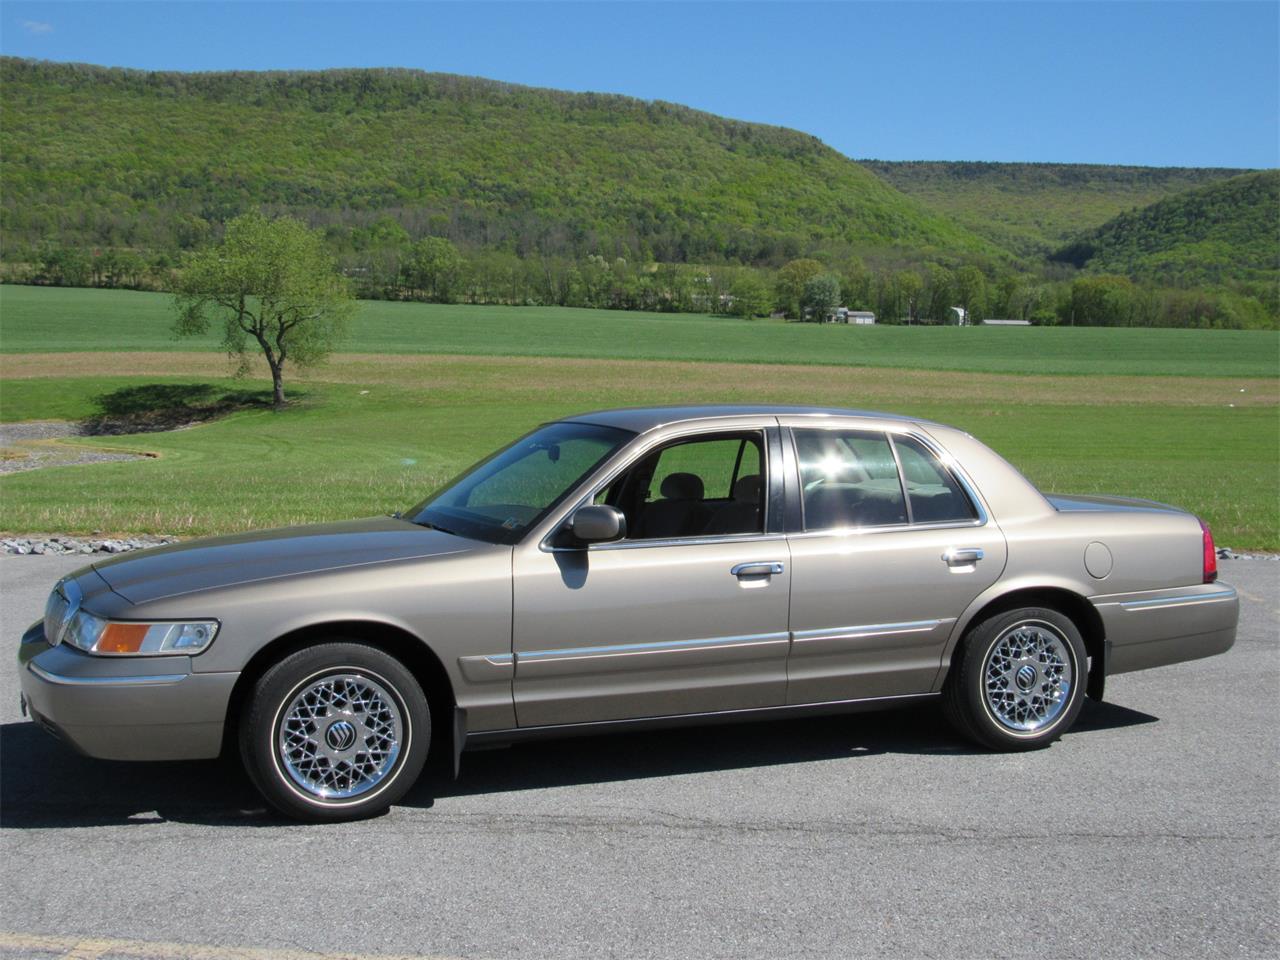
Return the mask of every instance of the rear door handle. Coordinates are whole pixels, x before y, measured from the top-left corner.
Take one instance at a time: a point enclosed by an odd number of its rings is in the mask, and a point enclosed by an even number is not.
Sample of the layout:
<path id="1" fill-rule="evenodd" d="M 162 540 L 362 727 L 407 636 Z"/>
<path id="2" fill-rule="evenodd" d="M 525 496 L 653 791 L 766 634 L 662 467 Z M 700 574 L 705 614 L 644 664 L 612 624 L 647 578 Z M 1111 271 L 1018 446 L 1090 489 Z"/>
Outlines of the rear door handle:
<path id="1" fill-rule="evenodd" d="M 738 564 L 731 568 L 731 574 L 739 578 L 760 577 L 783 574 L 785 565 L 781 562 L 770 562 L 750 562 Z"/>
<path id="2" fill-rule="evenodd" d="M 983 550 L 979 548 L 952 548 L 946 550 L 941 559 L 949 566 L 955 567 L 960 566 L 971 566 L 983 559 L 985 555 Z"/>

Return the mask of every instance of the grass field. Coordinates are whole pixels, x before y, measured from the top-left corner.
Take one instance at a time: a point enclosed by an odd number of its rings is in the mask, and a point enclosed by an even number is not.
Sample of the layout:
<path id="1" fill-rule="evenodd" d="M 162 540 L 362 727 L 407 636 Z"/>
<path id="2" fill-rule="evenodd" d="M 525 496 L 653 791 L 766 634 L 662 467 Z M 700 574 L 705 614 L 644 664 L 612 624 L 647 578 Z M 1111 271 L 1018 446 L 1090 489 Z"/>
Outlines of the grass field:
<path id="1" fill-rule="evenodd" d="M 338 355 L 327 366 L 289 381 L 295 405 L 280 414 L 252 407 L 218 421 L 171 432 L 77 440 L 85 445 L 154 453 L 155 459 L 46 469 L 0 478 L 0 531 L 200 534 L 385 512 L 409 506 L 461 467 L 541 421 L 588 408 L 682 402 L 794 402 L 883 409 L 929 417 L 964 427 L 1006 456 L 1047 492 L 1114 492 L 1177 503 L 1210 520 L 1221 543 L 1244 549 L 1280 549 L 1280 388 L 1274 354 L 1275 336 L 1186 331 L 844 329 L 632 314 L 374 304 L 368 315 L 390 319 L 358 341 L 370 353 Z M 260 367 L 247 382 L 230 380 L 225 356 L 167 340 L 165 299 L 139 294 L 4 287 L 0 293 L 0 420 L 85 419 L 100 411 L 100 396 L 145 385 L 212 396 L 266 387 Z M 575 324 L 582 342 L 638 351 L 627 332 L 638 330 L 681 360 L 483 355 L 501 350 L 551 353 L 574 346 Z M 718 330 L 742 352 L 777 350 L 770 362 L 703 362 L 697 354 Z M 1076 336 L 1083 360 L 1059 357 L 1037 335 Z M 811 349 L 829 335 L 829 345 L 876 344 L 879 364 L 836 350 Z M 1099 357 L 1124 341 L 1131 347 L 1108 368 Z M 994 369 L 977 375 L 947 366 L 982 361 Z M 416 328 L 426 332 L 415 346 L 393 349 Z M 864 333 L 910 336 L 915 340 L 862 340 Z M 497 335 L 500 327 L 521 332 L 515 347 Z M 912 363 L 911 341 L 933 362 Z M 990 356 L 981 356 L 981 343 L 1002 345 Z M 1075 372 L 1091 366 L 1113 371 L 1104 375 Z M 1157 358 L 1135 368 L 1131 354 Z"/>
<path id="2" fill-rule="evenodd" d="M 535 307 L 523 308 L 432 305 L 368 301 L 361 304 L 346 351 L 368 353 L 532 356 L 796 364 L 831 364 L 935 370 L 1016 373 L 1215 377 L 1275 377 L 1280 363 L 1280 331 L 1141 330 L 1098 328 L 933 328 L 889 326 L 857 327 L 742 320 L 709 316 Z M 31 287 L 0 285 L 0 350 L 8 354 L 96 350 L 127 351 L 209 351 L 217 348 L 217 337 L 176 341 L 171 332 L 171 300 L 167 295 L 126 291 Z"/>

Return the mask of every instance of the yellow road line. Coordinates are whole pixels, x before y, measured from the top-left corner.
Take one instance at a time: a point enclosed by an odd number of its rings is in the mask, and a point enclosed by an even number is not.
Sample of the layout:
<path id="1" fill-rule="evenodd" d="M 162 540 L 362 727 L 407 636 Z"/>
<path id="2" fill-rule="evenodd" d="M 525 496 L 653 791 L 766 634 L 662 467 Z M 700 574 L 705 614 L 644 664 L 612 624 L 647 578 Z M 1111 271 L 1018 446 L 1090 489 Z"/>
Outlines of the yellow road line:
<path id="1" fill-rule="evenodd" d="M 59 953 L 59 960 L 97 960 L 102 957 L 123 957 L 144 960 L 280 960 L 458 960 L 437 955 L 396 955 L 344 953 L 320 953 L 299 950 L 217 946 L 209 945 L 41 935 L 0 931 L 0 953 L 15 951 Z"/>

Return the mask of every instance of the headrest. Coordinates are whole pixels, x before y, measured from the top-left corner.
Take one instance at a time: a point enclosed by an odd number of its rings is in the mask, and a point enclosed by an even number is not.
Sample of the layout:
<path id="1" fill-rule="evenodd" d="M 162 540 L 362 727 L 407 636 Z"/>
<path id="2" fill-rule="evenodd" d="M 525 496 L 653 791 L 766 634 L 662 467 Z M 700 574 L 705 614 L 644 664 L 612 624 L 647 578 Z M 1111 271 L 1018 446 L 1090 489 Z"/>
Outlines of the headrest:
<path id="1" fill-rule="evenodd" d="M 697 475 L 689 473 L 674 473 L 667 476 L 662 482 L 660 489 L 661 496 L 665 499 L 672 500 L 699 500 L 703 498 L 704 487 L 703 482 Z"/>
<path id="2" fill-rule="evenodd" d="M 762 484 L 760 475 L 744 475 L 737 480 L 733 489 L 733 500 L 754 504 L 759 503 Z"/>

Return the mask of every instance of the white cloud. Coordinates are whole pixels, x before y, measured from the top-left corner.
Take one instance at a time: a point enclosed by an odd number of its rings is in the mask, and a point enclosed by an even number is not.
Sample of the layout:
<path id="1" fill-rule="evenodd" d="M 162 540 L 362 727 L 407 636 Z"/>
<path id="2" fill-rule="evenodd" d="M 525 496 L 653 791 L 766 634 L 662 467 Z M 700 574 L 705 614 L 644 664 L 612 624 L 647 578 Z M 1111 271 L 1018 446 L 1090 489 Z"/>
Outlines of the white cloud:
<path id="1" fill-rule="evenodd" d="M 52 33 L 54 30 L 53 24 L 47 22 L 28 20 L 23 20 L 22 25 L 23 29 L 29 34 L 35 35 Z"/>

